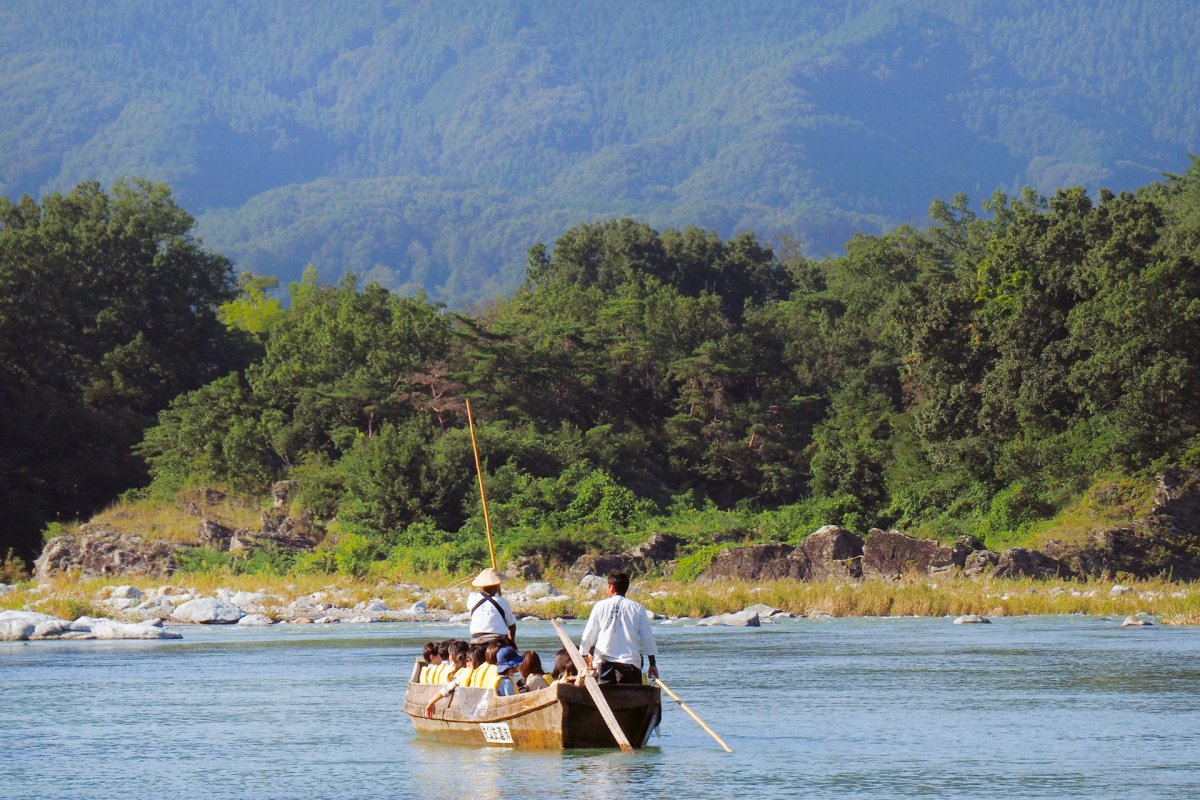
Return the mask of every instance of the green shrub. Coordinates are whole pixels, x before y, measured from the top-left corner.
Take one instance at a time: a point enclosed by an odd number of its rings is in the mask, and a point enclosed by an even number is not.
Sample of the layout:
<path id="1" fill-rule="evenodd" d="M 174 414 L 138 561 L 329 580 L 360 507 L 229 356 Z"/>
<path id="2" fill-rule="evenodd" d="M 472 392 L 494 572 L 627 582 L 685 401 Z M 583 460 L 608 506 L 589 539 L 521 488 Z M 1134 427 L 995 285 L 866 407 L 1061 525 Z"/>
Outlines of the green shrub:
<path id="1" fill-rule="evenodd" d="M 29 575 L 25 562 L 10 548 L 6 552 L 0 563 L 0 583 L 14 584 L 28 579 Z"/>
<path id="2" fill-rule="evenodd" d="M 188 547 L 177 551 L 176 558 L 179 572 L 187 574 L 195 574 L 219 572 L 233 572 L 234 554 L 208 547 Z"/>
<path id="3" fill-rule="evenodd" d="M 369 573 L 373 561 L 380 555 L 378 545 L 361 534 L 353 533 L 344 533 L 339 536 L 338 540 L 332 549 L 334 561 L 339 573 L 356 577 L 361 577 Z"/>
<path id="4" fill-rule="evenodd" d="M 295 553 L 272 548 L 253 549 L 246 557 L 236 559 L 234 563 L 234 569 L 236 573 L 241 574 L 279 576 L 286 575 L 292 570 L 297 557 Z"/>
<path id="5" fill-rule="evenodd" d="M 49 522 L 44 527 L 42 533 L 42 538 L 44 542 L 48 542 L 53 539 L 66 534 L 67 530 L 65 525 L 60 522 Z"/>
<path id="6" fill-rule="evenodd" d="M 292 565 L 292 571 L 299 574 L 316 574 L 320 573 L 329 574 L 335 572 L 337 567 L 332 549 L 322 546 L 311 551 L 301 552 L 296 555 Z"/>
<path id="7" fill-rule="evenodd" d="M 722 550 L 726 549 L 725 545 L 719 544 L 712 544 L 703 546 L 691 554 L 678 559 L 672 576 L 675 580 L 688 582 L 693 581 L 706 569 L 710 566 L 716 557 Z"/>

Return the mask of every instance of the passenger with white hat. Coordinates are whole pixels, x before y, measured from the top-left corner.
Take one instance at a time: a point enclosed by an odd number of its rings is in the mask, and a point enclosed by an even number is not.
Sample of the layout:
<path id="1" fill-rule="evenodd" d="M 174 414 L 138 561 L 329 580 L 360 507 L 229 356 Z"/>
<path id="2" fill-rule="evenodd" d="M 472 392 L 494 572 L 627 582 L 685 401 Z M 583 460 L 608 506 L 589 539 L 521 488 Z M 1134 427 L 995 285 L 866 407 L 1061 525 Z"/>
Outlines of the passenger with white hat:
<path id="1" fill-rule="evenodd" d="M 470 626 L 471 644 L 484 644 L 507 637 L 510 645 L 515 648 L 516 619 L 507 600 L 500 596 L 500 585 L 504 578 L 495 568 L 486 568 L 472 582 L 472 586 L 479 590 L 468 595 L 467 605 L 471 615 Z"/>

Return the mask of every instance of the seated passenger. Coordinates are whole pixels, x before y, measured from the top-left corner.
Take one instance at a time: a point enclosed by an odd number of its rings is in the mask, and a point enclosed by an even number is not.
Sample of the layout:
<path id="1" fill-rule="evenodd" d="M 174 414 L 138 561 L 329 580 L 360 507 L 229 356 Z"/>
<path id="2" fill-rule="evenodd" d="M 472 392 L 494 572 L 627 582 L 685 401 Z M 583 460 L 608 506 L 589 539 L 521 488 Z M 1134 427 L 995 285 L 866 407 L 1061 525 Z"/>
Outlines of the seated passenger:
<path id="1" fill-rule="evenodd" d="M 552 683 L 559 683 L 574 682 L 577 677 L 576 667 L 567 650 L 565 648 L 559 650 L 556 655 L 554 666 L 551 673 Z"/>
<path id="2" fill-rule="evenodd" d="M 463 640 L 452 640 L 449 646 L 449 657 L 450 669 L 448 670 L 449 680 L 455 682 L 459 685 L 465 685 L 469 678 L 471 669 L 468 663 L 468 657 L 469 645 Z"/>
<path id="3" fill-rule="evenodd" d="M 524 654 L 521 664 L 518 669 L 521 677 L 519 691 L 524 692 L 535 691 L 549 687 L 548 675 L 546 676 L 539 656 L 536 651 L 528 650 Z"/>
<path id="4" fill-rule="evenodd" d="M 522 665 L 522 658 L 515 648 L 506 647 L 499 650 L 496 655 L 496 662 L 497 676 L 494 687 L 499 696 L 510 696 L 516 693 L 515 683 L 513 677 L 515 671 Z"/>
<path id="5" fill-rule="evenodd" d="M 438 653 L 438 643 L 430 641 L 425 644 L 423 650 L 423 660 L 425 664 L 420 671 L 418 682 L 424 684 L 428 684 L 432 682 L 431 677 L 432 668 L 441 663 Z"/>
<path id="6" fill-rule="evenodd" d="M 451 678 L 455 670 L 455 666 L 450 659 L 449 647 L 452 640 L 444 640 L 438 644 L 438 650 L 439 662 L 435 668 L 430 672 L 430 683 L 439 685 L 447 683 Z"/>
<path id="7" fill-rule="evenodd" d="M 469 647 L 468 656 L 471 672 L 464 686 L 477 687 L 480 683 L 488 665 L 486 661 L 486 647 L 482 645 L 471 644 Z"/>
<path id="8" fill-rule="evenodd" d="M 492 641 L 485 646 L 484 656 L 485 664 L 483 669 L 473 674 L 470 685 L 477 688 L 494 688 L 499 675 L 497 664 L 497 654 L 503 647 L 499 641 Z"/>
<path id="9" fill-rule="evenodd" d="M 453 641 L 450 646 L 453 662 L 458 668 L 453 677 L 426 705 L 425 716 L 432 719 L 434 707 L 439 700 L 453 694 L 458 686 L 470 686 L 477 673 L 486 668 L 485 649 L 481 646 L 473 646 L 461 641 Z"/>

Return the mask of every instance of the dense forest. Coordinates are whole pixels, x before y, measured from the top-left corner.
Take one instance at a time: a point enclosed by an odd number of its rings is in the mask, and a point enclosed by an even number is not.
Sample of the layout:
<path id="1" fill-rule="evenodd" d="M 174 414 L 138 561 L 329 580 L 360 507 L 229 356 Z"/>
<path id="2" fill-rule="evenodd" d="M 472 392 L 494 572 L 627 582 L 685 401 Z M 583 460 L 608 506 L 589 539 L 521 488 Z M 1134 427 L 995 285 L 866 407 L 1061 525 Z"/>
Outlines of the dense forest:
<path id="1" fill-rule="evenodd" d="M 105 184 L 135 174 L 169 184 L 198 221 L 196 234 L 243 269 L 291 282 L 311 262 L 327 283 L 350 271 L 407 295 L 418 290 L 459 310 L 519 287 L 525 249 L 583 222 L 634 215 L 659 229 L 698 226 L 727 238 L 752 229 L 765 244 L 793 236 L 811 257 L 836 252 L 852 234 L 922 224 L 927 199 L 964 190 L 977 199 L 1029 185 L 1048 196 L 1061 186 L 1130 189 L 1187 167 L 1184 153 L 1200 146 L 1200 7 L 1186 0 L 959 2 L 890 0 L 771 3 L 608 0 L 602 3 L 506 2 L 202 2 L 10 0 L 0 7 L 0 195 L 40 197 L 94 179 Z"/>
<path id="2" fill-rule="evenodd" d="M 139 496 L 164 498 L 193 485 L 219 485 L 256 495 L 284 477 L 299 483 L 298 502 L 342 537 L 355 537 L 381 554 L 397 548 L 433 553 L 446 565 L 477 556 L 482 525 L 463 401 L 474 406 L 493 521 L 508 551 L 583 547 L 611 536 L 723 510 L 774 514 L 773 536 L 788 538 L 830 521 L 860 532 L 887 523 L 941 537 L 969 532 L 994 541 L 1058 511 L 1101 476 L 1143 475 L 1168 465 L 1200 466 L 1200 158 L 1187 171 L 1128 193 L 994 194 L 977 216 L 963 194 L 931 204 L 932 225 L 853 237 L 842 256 L 818 259 L 770 248 L 750 232 L 728 239 L 695 227 L 658 230 L 630 218 L 575 225 L 552 242 L 529 247 L 523 283 L 513 295 L 471 315 L 350 277 L 329 285 L 312 269 L 289 286 L 286 306 L 267 294 L 271 281 L 232 274 L 229 261 L 198 246 L 188 218 L 162 184 L 120 183 L 109 196 L 90 182 L 63 196 L 0 203 L 0 487 L 0 515 L 21 544 L 49 519 L 81 512 L 138 483 L 144 457 L 149 481 Z"/>

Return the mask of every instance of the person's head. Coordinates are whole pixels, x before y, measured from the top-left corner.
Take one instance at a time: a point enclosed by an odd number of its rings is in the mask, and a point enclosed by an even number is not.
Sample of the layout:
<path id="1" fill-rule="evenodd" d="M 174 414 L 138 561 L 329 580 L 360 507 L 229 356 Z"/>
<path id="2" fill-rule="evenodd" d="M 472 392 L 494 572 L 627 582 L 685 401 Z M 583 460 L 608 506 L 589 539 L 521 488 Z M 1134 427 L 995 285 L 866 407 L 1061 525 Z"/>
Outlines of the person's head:
<path id="1" fill-rule="evenodd" d="M 576 675 L 576 670 L 574 664 L 566 648 L 559 650 L 556 655 L 554 666 L 552 672 L 552 677 L 556 679 L 564 679 Z"/>
<path id="2" fill-rule="evenodd" d="M 471 645 L 468 652 L 468 656 L 471 666 L 474 668 L 486 663 L 486 648 L 482 645 Z"/>
<path id="3" fill-rule="evenodd" d="M 533 674 L 542 675 L 544 671 L 540 658 L 537 652 L 532 650 L 527 650 L 524 654 L 522 661 L 518 669 L 521 675 L 526 678 Z"/>
<path id="4" fill-rule="evenodd" d="M 436 663 L 441 660 L 438 656 L 439 650 L 438 643 L 430 641 L 425 644 L 423 650 L 423 658 L 426 664 L 431 664 Z"/>
<path id="5" fill-rule="evenodd" d="M 502 574 L 493 568 L 488 568 L 481 571 L 477 577 L 472 582 L 472 586 L 479 589 L 483 594 L 490 595 L 500 594 L 500 585 L 505 577 Z"/>
<path id="6" fill-rule="evenodd" d="M 486 645 L 485 652 L 485 658 L 487 663 L 492 664 L 496 664 L 497 653 L 500 651 L 503 645 L 498 641 L 493 641 Z"/>
<path id="7" fill-rule="evenodd" d="M 444 661 L 448 660 L 450 656 L 450 645 L 452 640 L 444 640 L 438 644 L 438 654 L 441 660 Z"/>
<path id="8" fill-rule="evenodd" d="M 467 655 L 469 648 L 466 642 L 459 640 L 454 640 L 450 642 L 448 649 L 449 651 L 449 657 L 456 666 L 460 668 L 466 665 Z"/>
<path id="9" fill-rule="evenodd" d="M 610 595 L 625 595 L 628 590 L 630 583 L 630 578 L 628 574 L 622 571 L 615 571 L 607 575 L 607 581 Z"/>
<path id="10" fill-rule="evenodd" d="M 499 649 L 496 654 L 496 662 L 498 671 L 502 674 L 508 674 L 513 670 L 519 668 L 522 664 L 522 657 L 513 647 L 504 647 Z"/>

